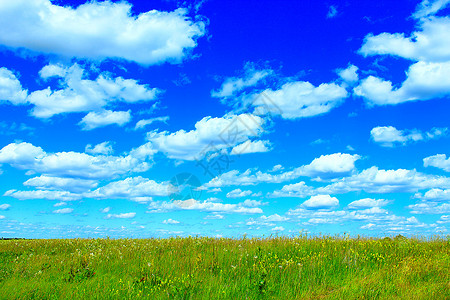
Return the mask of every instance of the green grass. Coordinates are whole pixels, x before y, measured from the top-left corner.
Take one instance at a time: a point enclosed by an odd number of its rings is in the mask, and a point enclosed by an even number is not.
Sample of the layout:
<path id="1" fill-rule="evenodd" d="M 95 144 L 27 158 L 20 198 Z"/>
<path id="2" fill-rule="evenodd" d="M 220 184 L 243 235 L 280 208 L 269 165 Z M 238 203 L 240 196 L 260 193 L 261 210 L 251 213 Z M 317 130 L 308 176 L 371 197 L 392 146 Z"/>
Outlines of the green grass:
<path id="1" fill-rule="evenodd" d="M 0 299 L 222 299 L 450 299 L 450 238 L 419 239 L 393 238 L 378 239 L 329 237 L 313 238 L 301 237 L 295 238 L 241 239 L 195 238 L 140 239 L 4 240 L 0 240 Z"/>

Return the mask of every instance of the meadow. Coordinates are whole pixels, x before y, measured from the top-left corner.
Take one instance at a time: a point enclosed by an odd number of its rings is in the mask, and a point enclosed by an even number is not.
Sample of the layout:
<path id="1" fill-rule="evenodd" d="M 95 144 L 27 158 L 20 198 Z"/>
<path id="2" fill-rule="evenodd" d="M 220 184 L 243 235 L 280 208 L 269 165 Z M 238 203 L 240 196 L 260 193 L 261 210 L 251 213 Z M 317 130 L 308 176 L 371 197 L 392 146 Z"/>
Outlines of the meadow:
<path id="1" fill-rule="evenodd" d="M 437 237 L 432 239 L 395 237 L 382 239 L 337 237 L 301 237 L 245 238 L 235 239 L 198 237 L 155 239 L 120 239 L 0 240 L 0 299 L 6 299 L 333 299 L 450 299 L 450 237 Z"/>

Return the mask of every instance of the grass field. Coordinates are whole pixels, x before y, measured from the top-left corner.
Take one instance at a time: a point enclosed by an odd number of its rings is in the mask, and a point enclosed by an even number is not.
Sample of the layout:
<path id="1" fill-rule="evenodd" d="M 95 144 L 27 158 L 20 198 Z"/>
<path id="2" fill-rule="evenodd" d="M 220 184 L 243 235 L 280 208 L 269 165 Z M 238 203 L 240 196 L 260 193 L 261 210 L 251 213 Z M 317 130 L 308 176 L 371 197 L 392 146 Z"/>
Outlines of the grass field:
<path id="1" fill-rule="evenodd" d="M 435 299 L 450 299 L 450 238 L 421 239 L 391 238 L 377 239 L 333 237 L 312 238 L 303 236 L 295 238 L 242 239 L 208 238 L 129 239 L 15 240 L 0 240 L 0 299 L 240 299 Z"/>

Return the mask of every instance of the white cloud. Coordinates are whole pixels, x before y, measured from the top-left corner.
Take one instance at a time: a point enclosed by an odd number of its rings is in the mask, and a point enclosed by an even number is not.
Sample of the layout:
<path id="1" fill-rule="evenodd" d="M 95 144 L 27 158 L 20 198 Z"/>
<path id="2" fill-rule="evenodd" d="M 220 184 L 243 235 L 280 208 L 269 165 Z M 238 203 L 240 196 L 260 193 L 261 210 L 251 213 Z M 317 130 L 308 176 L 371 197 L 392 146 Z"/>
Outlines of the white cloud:
<path id="1" fill-rule="evenodd" d="M 65 208 L 61 209 L 55 210 L 52 212 L 55 214 L 68 214 L 73 212 L 73 209 L 71 208 Z"/>
<path id="2" fill-rule="evenodd" d="M 221 98 L 227 98 L 232 97 L 238 92 L 246 88 L 254 86 L 269 76 L 273 74 L 273 71 L 269 69 L 264 69 L 260 70 L 256 69 L 254 63 L 246 63 L 244 67 L 244 73 L 242 78 L 234 77 L 230 77 L 226 79 L 219 90 L 210 92 L 212 97 Z"/>
<path id="3" fill-rule="evenodd" d="M 312 197 L 301 204 L 301 207 L 303 207 L 307 209 L 331 209 L 336 207 L 339 205 L 339 201 L 336 197 L 332 197 L 329 195 L 315 195 L 317 196 L 312 196 Z"/>
<path id="4" fill-rule="evenodd" d="M 56 203 L 52 206 L 56 207 L 65 206 L 68 204 L 65 202 L 57 202 L 59 203 Z"/>
<path id="5" fill-rule="evenodd" d="M 350 203 L 346 206 L 350 209 L 368 209 L 376 207 L 381 207 L 386 205 L 390 203 L 390 200 L 380 199 L 365 198 L 363 199 L 357 200 Z"/>
<path id="6" fill-rule="evenodd" d="M 423 132 L 419 130 L 415 129 L 411 130 L 399 130 L 392 126 L 380 126 L 372 129 L 370 133 L 373 141 L 379 144 L 384 147 L 393 147 L 396 145 L 405 145 L 410 142 L 422 141 L 423 140 L 436 139 L 448 134 L 448 128 L 434 128 L 428 132 Z"/>
<path id="7" fill-rule="evenodd" d="M 53 90 L 49 87 L 46 89 L 32 92 L 27 98 L 27 102 L 34 104 L 31 114 L 35 117 L 40 118 L 50 118 L 55 115 L 65 113 L 96 111 L 100 111 L 104 108 L 117 102 L 134 103 L 143 102 L 147 102 L 155 100 L 161 91 L 156 88 L 151 88 L 145 84 L 139 84 L 135 79 L 125 79 L 121 77 L 111 78 L 110 74 L 105 72 L 100 74 L 95 80 L 86 79 L 87 75 L 85 70 L 81 68 L 77 63 L 70 67 L 66 67 L 58 65 L 48 65 L 41 70 L 40 74 L 43 79 L 47 79 L 50 77 L 58 77 L 62 74 L 60 85 L 64 88 L 59 90 Z"/>
<path id="8" fill-rule="evenodd" d="M 152 201 L 152 197 L 157 196 L 167 196 L 175 188 L 167 182 L 159 183 L 153 180 L 139 176 L 137 177 L 131 177 L 123 180 L 111 182 L 91 192 L 85 194 L 85 197 L 100 199 L 116 199 L 118 198 L 127 199 L 138 202 L 147 202 Z"/>
<path id="9" fill-rule="evenodd" d="M 12 206 L 9 204 L 1 204 L 0 206 L 0 210 L 7 210 Z"/>
<path id="10" fill-rule="evenodd" d="M 274 198 L 287 197 L 293 197 L 304 198 L 311 195 L 315 194 L 315 190 L 313 187 L 309 186 L 303 181 L 293 184 L 284 185 L 281 190 L 277 190 L 269 194 L 269 196 Z"/>
<path id="11" fill-rule="evenodd" d="M 435 154 L 437 155 L 430 156 L 423 159 L 424 166 L 426 167 L 430 166 L 438 168 L 443 170 L 447 172 L 450 172 L 450 156 L 448 159 L 445 154 Z"/>
<path id="12" fill-rule="evenodd" d="M 435 202 L 424 202 L 420 203 L 407 206 L 410 211 L 410 213 L 415 214 L 441 214 L 450 213 L 450 203 L 447 203 L 439 204 Z"/>
<path id="13" fill-rule="evenodd" d="M 278 226 L 271 229 L 273 231 L 283 231 L 286 229 L 282 226 Z"/>
<path id="14" fill-rule="evenodd" d="M 206 216 L 205 215 L 204 219 L 214 220 L 215 219 L 220 220 L 218 219 L 222 219 L 226 218 L 222 215 L 218 214 L 210 214 Z"/>
<path id="15" fill-rule="evenodd" d="M 24 169 L 55 177 L 76 177 L 82 179 L 89 179 L 112 178 L 118 175 L 125 174 L 132 172 L 142 172 L 146 171 L 151 167 L 151 163 L 147 162 L 153 155 L 156 151 L 148 144 L 143 145 L 130 151 L 126 156 L 103 156 L 105 155 L 94 156 L 83 153 L 71 152 L 46 153 L 41 147 L 37 147 L 29 143 L 23 142 L 21 143 L 11 143 L 0 150 L 0 163 L 7 163 L 18 169 Z"/>
<path id="16" fill-rule="evenodd" d="M 90 144 L 86 145 L 85 150 L 86 153 L 93 154 L 95 155 L 96 154 L 111 155 L 114 151 L 112 145 L 112 143 L 108 141 L 95 145 L 94 147 Z"/>
<path id="17" fill-rule="evenodd" d="M 19 200 L 29 200 L 44 199 L 48 200 L 69 201 L 79 200 L 83 197 L 79 194 L 77 194 L 66 191 L 42 190 L 23 191 L 11 190 L 7 190 L 3 196 L 7 196 L 15 198 Z"/>
<path id="18" fill-rule="evenodd" d="M 250 190 L 243 191 L 240 189 L 236 189 L 231 191 L 225 196 L 228 198 L 236 198 L 247 197 L 253 194 L 254 193 Z"/>
<path id="19" fill-rule="evenodd" d="M 303 176 L 319 178 L 330 178 L 338 176 L 342 176 L 350 174 L 355 168 L 354 164 L 356 160 L 360 159 L 360 155 L 353 155 L 342 153 L 335 153 L 328 155 L 323 155 L 313 160 L 310 164 L 302 166 L 290 171 L 288 171 L 278 174 L 265 173 L 258 171 L 253 174 L 253 170 L 249 169 L 242 173 L 236 170 L 233 170 L 222 174 L 212 179 L 212 180 L 203 186 L 208 187 L 219 187 L 236 185 L 240 185 L 244 186 L 249 185 L 255 185 L 261 183 L 278 183 L 295 179 Z"/>
<path id="20" fill-rule="evenodd" d="M 7 218 L 3 215 L 0 215 L 0 220 L 3 219 Z"/>
<path id="21" fill-rule="evenodd" d="M 177 200 L 170 202 L 156 202 L 150 203 L 149 208 L 149 213 L 157 213 L 170 211 L 175 210 L 196 210 L 212 212 L 232 213 L 249 214 L 259 214 L 263 213 L 262 209 L 257 207 L 246 207 L 242 204 L 244 203 L 230 204 L 219 203 L 215 202 L 201 201 L 193 199 L 186 200 Z"/>
<path id="22" fill-rule="evenodd" d="M 43 190 L 60 190 L 72 192 L 81 192 L 89 190 L 97 186 L 97 182 L 93 180 L 89 180 L 73 178 L 65 178 L 42 175 L 40 176 L 29 179 L 23 183 L 26 186 L 31 186 Z"/>
<path id="23" fill-rule="evenodd" d="M 346 69 L 338 69 L 337 72 L 339 76 L 344 82 L 350 86 L 352 86 L 356 83 L 358 82 L 359 78 L 357 71 L 358 71 L 358 67 L 354 65 L 350 64 L 349 65 Z"/>
<path id="24" fill-rule="evenodd" d="M 345 88 L 333 83 L 324 83 L 316 87 L 309 82 L 299 81 L 286 83 L 278 90 L 267 89 L 260 94 L 256 94 L 252 95 L 250 100 L 255 109 L 255 114 L 261 115 L 266 114 L 280 115 L 282 118 L 291 120 L 295 119 L 315 116 L 324 114 L 341 104 L 348 94 Z"/>
<path id="25" fill-rule="evenodd" d="M 274 215 L 266 216 L 264 215 L 256 219 L 253 218 L 249 218 L 246 223 L 246 225 L 251 226 L 274 226 L 276 222 L 282 222 L 290 220 L 290 218 L 278 215 L 279 214 L 272 214 Z"/>
<path id="26" fill-rule="evenodd" d="M 450 215 L 442 215 L 438 221 L 436 222 L 440 224 L 450 223 Z"/>
<path id="27" fill-rule="evenodd" d="M 15 105 L 26 104 L 26 99 L 28 92 L 22 88 L 22 85 L 13 72 L 3 67 L 0 70 L 0 103 L 3 101 L 8 101 Z"/>
<path id="28" fill-rule="evenodd" d="M 180 222 L 176 220 L 170 219 L 168 219 L 161 222 L 164 224 L 170 224 L 174 225 L 175 224 L 179 224 Z"/>
<path id="29" fill-rule="evenodd" d="M 135 212 L 131 212 L 129 213 L 111 214 L 109 214 L 104 218 L 109 219 L 130 219 L 135 217 L 136 213 Z"/>
<path id="30" fill-rule="evenodd" d="M 423 200 L 424 201 L 450 201 L 450 189 L 448 189 L 444 190 L 435 188 L 428 191 L 423 195 L 419 193 L 415 195 L 415 198 L 419 198 Z"/>
<path id="31" fill-rule="evenodd" d="M 400 169 L 394 170 L 381 170 L 374 166 L 348 177 L 337 180 L 328 186 L 317 188 L 314 193 L 334 194 L 339 193 L 346 193 L 354 191 L 364 191 L 370 193 L 384 193 L 407 192 L 417 192 L 418 190 L 436 188 L 450 188 L 450 178 L 441 176 L 430 175 L 418 172 L 415 170 Z"/>
<path id="32" fill-rule="evenodd" d="M 82 128 L 82 130 L 92 130 L 96 128 L 102 127 L 115 124 L 121 127 L 128 123 L 131 119 L 131 115 L 130 110 L 126 111 L 115 111 L 105 110 L 98 112 L 90 112 L 81 120 L 79 124 Z"/>
<path id="33" fill-rule="evenodd" d="M 327 11 L 327 16 L 325 17 L 329 18 L 333 18 L 337 16 L 338 15 L 338 11 L 336 7 L 337 6 L 331 5 L 329 8 L 328 13 Z"/>
<path id="34" fill-rule="evenodd" d="M 102 213 L 108 213 L 111 209 L 111 207 L 107 207 L 102 209 L 99 211 Z"/>
<path id="35" fill-rule="evenodd" d="M 189 160 L 202 159 L 207 153 L 220 151 L 237 145 L 248 140 L 253 137 L 258 137 L 264 132 L 263 128 L 264 120 L 260 117 L 249 114 L 241 114 L 239 115 L 231 115 L 220 118 L 216 118 L 206 117 L 195 124 L 195 129 L 190 131 L 180 130 L 174 133 L 153 131 L 148 133 L 147 138 L 154 146 L 158 150 L 166 154 L 166 156 L 173 159 Z"/>
<path id="36" fill-rule="evenodd" d="M 135 130 L 141 129 L 155 122 L 162 122 L 167 124 L 168 119 L 169 121 L 169 116 L 165 116 L 161 117 L 155 117 L 155 118 L 139 120 L 136 124 L 135 126 Z"/>
<path id="37" fill-rule="evenodd" d="M 164 12 L 153 10 L 137 15 L 132 14 L 132 5 L 125 2 L 114 3 L 109 1 L 101 2 L 88 2 L 75 8 L 55 5 L 49 0 L 17 0 L 1 3 L 0 8 L 0 43 L 11 48 L 25 48 L 35 52 L 96 60 L 113 59 L 133 61 L 144 65 L 159 64 L 167 61 L 174 63 L 180 62 L 186 56 L 187 51 L 197 46 L 196 39 L 205 34 L 205 24 L 201 21 L 192 21 L 187 15 L 188 11 L 184 9 L 178 9 L 172 12 Z"/>
<path id="38" fill-rule="evenodd" d="M 267 152 L 271 150 L 271 145 L 270 141 L 265 140 L 263 141 L 259 140 L 257 141 L 253 141 L 247 140 L 247 141 L 234 147 L 233 148 L 230 153 L 232 155 L 238 155 L 250 153 L 260 153 Z"/>
<path id="39" fill-rule="evenodd" d="M 263 205 L 265 205 L 260 201 L 247 199 L 241 203 L 242 206 L 247 207 L 257 207 Z M 262 194 L 261 192 L 257 194 L 253 194 L 253 196 L 259 195 L 260 197 Z M 267 204 L 266 202 L 265 204 Z"/>
<path id="40" fill-rule="evenodd" d="M 360 85 L 354 88 L 355 94 L 365 98 L 369 105 L 394 105 L 410 101 L 426 100 L 443 97 L 450 94 L 450 62 L 426 62 L 420 61 L 410 66 L 407 72 L 407 78 L 399 88 L 394 88 L 391 81 L 386 81 L 377 77 L 370 76 L 363 80 Z"/>
<path id="41" fill-rule="evenodd" d="M 450 4 L 450 0 L 423 0 L 417 7 L 416 12 L 412 15 L 416 18 L 422 18 L 430 15 L 434 15 L 436 13 L 440 10 L 443 9 Z"/>

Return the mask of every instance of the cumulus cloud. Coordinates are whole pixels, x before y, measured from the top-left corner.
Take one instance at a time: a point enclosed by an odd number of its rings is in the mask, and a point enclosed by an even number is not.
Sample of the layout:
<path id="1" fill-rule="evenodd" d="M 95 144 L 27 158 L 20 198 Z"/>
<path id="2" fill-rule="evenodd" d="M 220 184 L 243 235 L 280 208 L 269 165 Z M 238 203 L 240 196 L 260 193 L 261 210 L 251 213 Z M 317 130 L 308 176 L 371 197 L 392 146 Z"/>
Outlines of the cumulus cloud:
<path id="1" fill-rule="evenodd" d="M 242 77 L 232 77 L 226 78 L 219 90 L 212 91 L 211 94 L 212 97 L 221 98 L 227 98 L 235 96 L 236 93 L 246 88 L 254 86 L 273 74 L 273 71 L 270 69 L 264 69 L 258 70 L 253 63 L 247 62 L 244 67 L 244 73 Z"/>
<path id="2" fill-rule="evenodd" d="M 109 219 L 130 219 L 135 217 L 136 213 L 135 212 L 131 212 L 129 213 L 111 214 L 109 214 L 104 218 Z"/>
<path id="3" fill-rule="evenodd" d="M 394 88 L 391 81 L 384 80 L 374 76 L 370 76 L 362 80 L 361 84 L 353 89 L 355 94 L 359 96 L 364 97 L 369 105 L 396 105 L 404 102 L 426 100 L 443 97 L 450 94 L 450 62 L 426 62 L 420 61 L 410 66 L 407 72 L 407 78 L 398 88 Z M 448 29 L 450 30 L 450 25 Z"/>
<path id="4" fill-rule="evenodd" d="M 310 117 L 325 114 L 341 104 L 348 94 L 345 88 L 333 83 L 323 83 L 316 87 L 311 83 L 303 81 L 287 82 L 277 90 L 267 89 L 261 93 L 250 96 L 250 100 L 255 109 L 255 114 L 262 115 L 266 114 L 279 115 L 283 118 L 292 120 L 300 118 Z"/>
<path id="5" fill-rule="evenodd" d="M 447 172 L 450 172 L 450 156 L 448 159 L 445 154 L 437 154 L 432 156 L 424 158 L 423 161 L 425 167 L 431 166 L 434 167 L 441 169 Z"/>
<path id="6" fill-rule="evenodd" d="M 165 116 L 161 117 L 155 117 L 155 118 L 139 120 L 136 124 L 135 126 L 135 130 L 141 129 L 155 122 L 162 122 L 167 124 L 168 119 L 169 121 L 169 116 Z"/>
<path id="7" fill-rule="evenodd" d="M 338 206 L 339 205 L 339 201 L 336 197 L 332 197 L 329 195 L 317 195 L 312 197 L 301 204 L 301 207 L 303 207 L 307 209 L 332 209 Z"/>
<path id="8" fill-rule="evenodd" d="M 79 124 L 82 128 L 82 130 L 92 130 L 96 128 L 102 127 L 115 124 L 121 127 L 128 123 L 131 119 L 131 115 L 130 110 L 126 111 L 115 111 L 105 110 L 98 112 L 90 112 L 81 120 Z"/>
<path id="9" fill-rule="evenodd" d="M 85 197 L 99 199 L 127 199 L 138 202 L 148 202 L 152 200 L 154 196 L 166 196 L 175 189 L 171 184 L 163 182 L 164 183 L 159 183 L 153 180 L 139 176 L 135 177 L 130 177 L 123 180 L 111 182 L 91 192 L 85 194 Z"/>
<path id="10" fill-rule="evenodd" d="M 372 129 L 370 133 L 373 141 L 379 144 L 384 147 L 393 147 L 397 145 L 405 145 L 408 143 L 432 139 L 436 139 L 448 134 L 448 128 L 433 128 L 431 131 L 425 132 L 416 129 L 410 130 L 399 130 L 392 126 L 380 126 Z"/>
<path id="11" fill-rule="evenodd" d="M 112 178 L 119 175 L 134 172 L 143 172 L 148 170 L 153 164 L 149 161 L 155 152 L 148 143 L 143 145 L 130 151 L 127 155 L 121 156 L 107 156 L 103 155 L 93 156 L 85 153 L 71 152 L 46 153 L 41 147 L 37 147 L 29 143 L 23 142 L 21 143 L 11 143 L 0 150 L 0 163 L 6 163 L 16 168 L 28 170 L 50 176 L 55 177 L 74 177 L 82 179 L 97 179 Z"/>
<path id="12" fill-rule="evenodd" d="M 86 145 L 85 150 L 85 152 L 91 154 L 95 155 L 96 154 L 111 155 L 114 151 L 112 146 L 112 142 L 106 141 L 107 142 L 103 142 L 94 146 L 93 146 L 90 144 Z"/>
<path id="13" fill-rule="evenodd" d="M 363 199 L 357 200 L 350 203 L 346 206 L 350 209 L 368 209 L 376 207 L 381 207 L 386 205 L 390 203 L 390 200 L 380 199 L 365 198 Z"/>
<path id="14" fill-rule="evenodd" d="M 71 208 L 65 208 L 61 209 L 55 210 L 52 212 L 55 214 L 68 214 L 73 212 L 73 209 Z"/>
<path id="15" fill-rule="evenodd" d="M 15 105 L 26 104 L 26 99 L 28 92 L 22 88 L 22 85 L 13 72 L 3 67 L 0 70 L 0 102 L 7 101 Z"/>
<path id="16" fill-rule="evenodd" d="M 241 174 L 238 170 L 233 170 L 222 174 L 214 178 L 204 186 L 209 188 L 212 187 L 220 187 L 236 185 L 240 185 L 244 186 L 249 185 L 256 185 L 262 183 L 278 183 L 295 179 L 303 176 L 317 178 L 330 178 L 348 175 L 354 170 L 356 160 L 360 159 L 359 155 L 353 155 L 342 153 L 336 153 L 328 155 L 322 155 L 319 157 L 314 159 L 310 164 L 299 167 L 292 170 L 273 175 L 273 171 L 266 173 L 260 171 L 254 172 L 250 168 Z"/>
<path id="17" fill-rule="evenodd" d="M 170 224 L 172 225 L 181 223 L 179 221 L 175 220 L 168 218 L 170 219 L 164 220 L 161 222 L 164 224 Z"/>
<path id="18" fill-rule="evenodd" d="M 23 183 L 26 186 L 31 186 L 41 190 L 59 190 L 73 192 L 77 193 L 87 191 L 93 188 L 97 187 L 97 182 L 93 180 L 80 179 L 76 178 L 65 178 L 42 175 L 41 176 L 28 179 L 28 180 Z"/>
<path id="19" fill-rule="evenodd" d="M 137 15 L 132 14 L 132 5 L 126 2 L 88 2 L 75 8 L 52 4 L 50 0 L 16 0 L 0 4 L 0 43 L 8 47 L 16 49 L 24 48 L 36 52 L 96 60 L 112 59 L 133 61 L 145 65 L 159 64 L 165 62 L 178 63 L 186 56 L 189 50 L 197 46 L 196 39 L 205 34 L 205 24 L 201 21 L 194 21 L 187 16 L 188 11 L 184 9 L 178 9 L 172 12 L 166 12 L 153 10 Z"/>
<path id="20" fill-rule="evenodd" d="M 207 154 L 213 152 L 219 152 L 236 146 L 252 138 L 260 136 L 263 132 L 264 119 L 250 114 L 241 114 L 239 115 L 231 115 L 219 118 L 206 117 L 195 124 L 195 129 L 190 131 L 180 130 L 173 133 L 152 131 L 148 133 L 147 138 L 156 149 L 166 154 L 166 156 L 173 159 L 190 160 L 202 159 Z"/>
<path id="21" fill-rule="evenodd" d="M 231 191 L 225 196 L 228 198 L 236 198 L 247 197 L 253 194 L 254 193 L 250 190 L 247 190 L 243 191 L 240 189 L 236 189 Z"/>
<path id="22" fill-rule="evenodd" d="M 290 218 L 276 214 L 271 215 L 267 216 L 264 215 L 260 217 L 255 219 L 253 218 L 249 218 L 246 223 L 246 225 L 251 226 L 273 226 L 278 222 L 282 222 L 290 220 Z"/>
<path id="23" fill-rule="evenodd" d="M 149 213 L 158 213 L 171 211 L 176 210 L 195 210 L 211 212 L 224 213 L 253 214 L 259 214 L 263 213 L 262 209 L 258 207 L 245 207 L 243 203 L 231 204 L 219 203 L 215 202 L 203 201 L 192 199 L 186 200 L 177 200 L 170 202 L 154 202 L 150 203 L 149 208 Z"/>
<path id="24" fill-rule="evenodd" d="M 356 83 L 358 82 L 359 78 L 357 71 L 358 71 L 358 67 L 354 65 L 351 64 L 350 63 L 346 69 L 338 69 L 337 72 L 339 76 L 344 82 L 350 86 L 352 86 Z"/>
<path id="25" fill-rule="evenodd" d="M 72 193 L 67 191 L 43 190 L 21 191 L 13 190 L 9 190 L 4 193 L 3 197 L 4 196 L 11 197 L 15 198 L 19 200 L 31 200 L 44 199 L 48 200 L 69 201 L 73 201 L 82 199 L 82 195 L 76 193 Z"/>
<path id="26" fill-rule="evenodd" d="M 0 206 L 0 210 L 7 210 L 12 206 L 9 204 L 1 204 Z"/>
<path id="27" fill-rule="evenodd" d="M 260 140 L 256 141 L 252 141 L 248 140 L 232 148 L 231 152 L 229 153 L 232 155 L 238 155 L 250 153 L 262 153 L 267 152 L 271 150 L 271 145 L 270 141 L 265 140 L 263 141 Z"/>
<path id="28" fill-rule="evenodd" d="M 413 15 L 413 17 L 418 18 L 422 18 L 431 15 L 433 15 L 450 4 L 450 0 L 423 0 L 417 7 L 416 11 Z"/>
<path id="29" fill-rule="evenodd" d="M 449 201 L 450 199 L 450 189 L 442 190 L 444 189 L 442 189 L 435 188 L 428 191 L 423 195 L 419 193 L 415 194 L 415 198 L 419 198 L 425 201 L 439 202 L 442 201 Z"/>
<path id="30" fill-rule="evenodd" d="M 81 68 L 77 63 L 70 67 L 66 67 L 58 65 L 49 65 L 45 67 L 40 71 L 40 75 L 43 79 L 47 79 L 51 77 L 57 77 L 61 79 L 59 84 L 64 88 L 57 90 L 52 90 L 49 86 L 47 89 L 34 91 L 27 98 L 27 102 L 34 105 L 31 113 L 34 117 L 41 118 L 50 118 L 55 115 L 65 113 L 96 111 L 100 111 L 104 108 L 117 102 L 133 103 L 153 101 L 161 91 L 156 88 L 151 88 L 145 84 L 139 84 L 135 79 L 125 79 L 121 77 L 112 78 L 109 73 L 102 73 L 94 80 L 86 79 L 87 75 L 85 70 Z"/>

